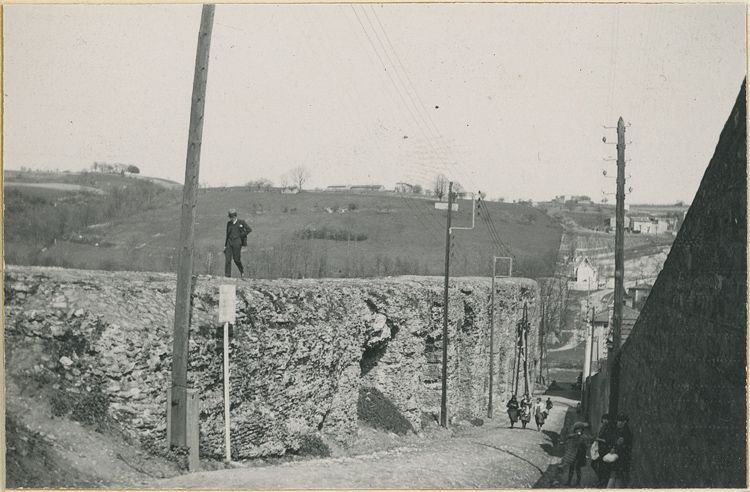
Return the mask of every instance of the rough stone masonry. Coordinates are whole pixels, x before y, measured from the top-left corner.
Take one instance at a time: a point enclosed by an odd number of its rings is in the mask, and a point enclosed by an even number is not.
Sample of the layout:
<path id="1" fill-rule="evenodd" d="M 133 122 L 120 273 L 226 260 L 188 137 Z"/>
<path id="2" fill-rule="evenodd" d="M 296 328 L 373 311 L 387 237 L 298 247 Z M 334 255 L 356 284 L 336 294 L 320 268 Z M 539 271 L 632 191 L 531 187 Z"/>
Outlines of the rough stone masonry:
<path id="1" fill-rule="evenodd" d="M 747 113 L 746 80 L 740 91 L 683 225 L 675 240 L 668 258 L 632 331 L 620 354 L 620 375 L 619 408 L 629 414 L 634 436 L 631 486 L 641 488 L 671 487 L 676 488 L 743 488 L 747 487 L 747 207 Z"/>
<path id="2" fill-rule="evenodd" d="M 242 281 L 203 276 L 194 278 L 189 345 L 189 383 L 200 392 L 200 434 L 201 456 L 223 457 L 223 410 L 222 327 L 217 323 L 218 293 L 221 283 L 237 283 L 237 320 L 231 331 L 230 358 L 232 449 L 233 459 L 283 454 L 299 448 L 302 436 L 316 433 L 324 439 L 344 443 L 358 432 L 357 403 L 360 388 L 376 388 L 395 405 L 418 433 L 424 420 L 437 420 L 441 394 L 443 279 L 436 277 L 403 277 L 380 279 L 349 279 Z M 5 340 L 8 382 L 22 387 L 32 381 L 46 380 L 56 390 L 84 402 L 89 395 L 104 394 L 109 416 L 118 421 L 126 433 L 153 451 L 165 449 L 166 391 L 171 384 L 172 341 L 176 278 L 172 274 L 86 271 L 51 268 L 8 266 L 5 275 Z M 488 403 L 490 278 L 459 278 L 451 280 L 449 292 L 448 414 L 451 421 L 486 417 Z M 532 382 L 536 379 L 538 361 L 539 291 L 535 281 L 517 278 L 496 280 L 494 390 L 493 399 L 499 415 L 511 388 L 516 324 L 527 302 L 531 324 L 529 357 Z"/>

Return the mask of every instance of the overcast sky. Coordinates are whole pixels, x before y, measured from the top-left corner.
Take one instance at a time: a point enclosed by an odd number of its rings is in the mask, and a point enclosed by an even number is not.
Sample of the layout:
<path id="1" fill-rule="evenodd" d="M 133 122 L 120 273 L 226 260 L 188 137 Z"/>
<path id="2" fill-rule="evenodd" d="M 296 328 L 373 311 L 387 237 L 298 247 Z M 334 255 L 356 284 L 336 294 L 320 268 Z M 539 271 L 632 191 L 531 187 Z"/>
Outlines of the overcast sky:
<path id="1" fill-rule="evenodd" d="M 604 196 L 614 202 L 614 158 L 616 137 L 615 124 L 621 115 L 627 124 L 627 171 L 630 203 L 691 202 L 746 74 L 746 5 L 394 4 L 388 5 L 220 5 L 216 7 L 209 68 L 200 179 L 210 185 L 239 185 L 265 176 L 278 185 L 280 174 L 302 164 L 312 172 L 307 187 L 406 182 L 428 186 L 440 172 L 472 191 L 486 191 L 490 197 L 548 199 L 561 194 L 589 195 L 598 203 Z M 200 5 L 5 5 L 4 10 L 4 168 L 75 170 L 87 169 L 96 161 L 135 164 L 142 174 L 184 181 L 192 82 L 201 9 Z"/>

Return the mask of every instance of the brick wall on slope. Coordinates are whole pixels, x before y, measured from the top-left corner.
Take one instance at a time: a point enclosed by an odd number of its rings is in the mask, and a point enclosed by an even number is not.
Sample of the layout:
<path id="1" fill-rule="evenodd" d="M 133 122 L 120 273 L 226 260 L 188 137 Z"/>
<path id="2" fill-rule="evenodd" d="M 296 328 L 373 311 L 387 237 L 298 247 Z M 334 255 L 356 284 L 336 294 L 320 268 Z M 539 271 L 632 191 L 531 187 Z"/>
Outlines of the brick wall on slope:
<path id="1" fill-rule="evenodd" d="M 746 390 L 747 344 L 747 196 L 746 166 L 747 157 L 745 83 L 726 124 L 687 217 L 629 339 L 621 350 L 619 408 L 629 415 L 635 439 L 632 468 L 632 485 L 638 487 L 746 487 L 747 471 L 747 394 Z"/>
<path id="2" fill-rule="evenodd" d="M 237 285 L 237 321 L 231 332 L 231 402 L 233 459 L 282 454 L 299 447 L 303 434 L 318 433 L 326 439 L 344 443 L 357 432 L 357 403 L 360 388 L 376 387 L 419 432 L 422 419 L 435 419 L 440 408 L 443 293 L 441 277 L 407 277 L 359 280 L 338 279 L 320 280 L 243 281 L 197 276 L 193 286 L 188 375 L 191 386 L 200 390 L 201 455 L 223 457 L 223 409 L 222 330 L 217 321 L 219 285 L 230 281 Z M 57 391 L 82 402 L 96 394 L 106 394 L 109 414 L 150 450 L 164 449 L 166 389 L 171 385 L 172 338 L 176 279 L 174 275 L 125 272 L 101 272 L 31 267 L 9 267 L 5 274 L 5 325 L 6 363 L 9 386 L 17 387 L 44 380 Z M 448 416 L 464 420 L 486 417 L 488 396 L 490 280 L 482 278 L 453 279 L 449 293 Z M 494 401 L 499 404 L 508 398 L 516 321 L 524 302 L 528 303 L 532 329 L 528 340 L 538 340 L 538 286 L 527 279 L 503 279 L 496 282 L 496 293 Z M 536 379 L 537 346 L 530 349 L 532 381 Z"/>

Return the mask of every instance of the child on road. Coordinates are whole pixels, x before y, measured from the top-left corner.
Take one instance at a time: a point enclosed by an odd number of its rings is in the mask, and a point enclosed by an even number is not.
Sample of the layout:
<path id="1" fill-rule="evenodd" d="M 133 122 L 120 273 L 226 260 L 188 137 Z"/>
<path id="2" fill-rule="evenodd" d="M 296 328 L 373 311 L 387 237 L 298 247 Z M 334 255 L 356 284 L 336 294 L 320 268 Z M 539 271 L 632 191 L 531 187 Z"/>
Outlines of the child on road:
<path id="1" fill-rule="evenodd" d="M 586 443 L 583 434 L 584 429 L 589 425 L 583 422 L 576 422 L 567 437 L 565 443 L 565 452 L 560 466 L 568 466 L 568 479 L 565 485 L 570 487 L 574 471 L 576 475 L 576 486 L 580 485 L 581 479 L 581 469 L 586 463 Z"/>

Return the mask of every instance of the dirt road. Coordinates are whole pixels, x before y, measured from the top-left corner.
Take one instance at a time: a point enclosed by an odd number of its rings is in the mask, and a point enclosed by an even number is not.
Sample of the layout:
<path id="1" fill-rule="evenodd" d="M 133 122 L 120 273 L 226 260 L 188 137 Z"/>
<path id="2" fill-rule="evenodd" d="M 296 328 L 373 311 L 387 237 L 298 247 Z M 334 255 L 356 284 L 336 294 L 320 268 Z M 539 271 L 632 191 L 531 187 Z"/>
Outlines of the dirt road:
<path id="1" fill-rule="evenodd" d="M 561 397 L 551 397 L 555 404 L 542 432 L 538 432 L 533 422 L 525 430 L 518 427 L 511 429 L 504 408 L 495 408 L 495 419 L 486 419 L 484 425 L 478 427 L 460 426 L 451 433 L 440 433 L 427 437 L 417 437 L 400 447 L 370 454 L 348 457 L 307 460 L 287 463 L 283 465 L 230 469 L 190 474 L 153 482 L 145 487 L 165 489 L 187 488 L 198 489 L 353 489 L 373 488 L 380 489 L 523 488 L 533 487 L 552 464 L 559 462 L 560 451 L 555 446 L 568 409 L 575 406 L 576 401 Z"/>

